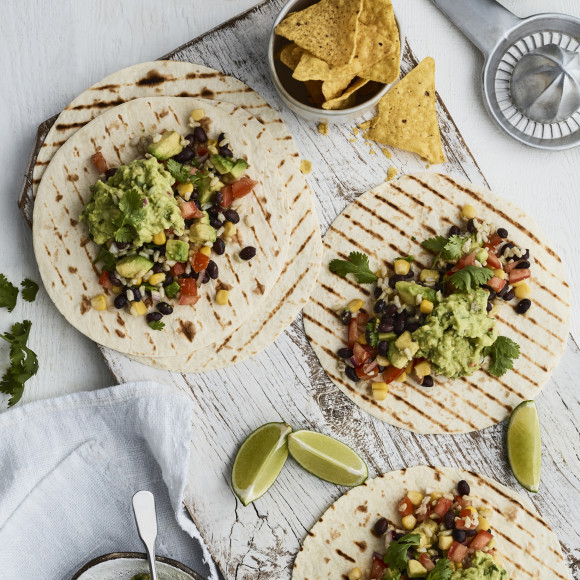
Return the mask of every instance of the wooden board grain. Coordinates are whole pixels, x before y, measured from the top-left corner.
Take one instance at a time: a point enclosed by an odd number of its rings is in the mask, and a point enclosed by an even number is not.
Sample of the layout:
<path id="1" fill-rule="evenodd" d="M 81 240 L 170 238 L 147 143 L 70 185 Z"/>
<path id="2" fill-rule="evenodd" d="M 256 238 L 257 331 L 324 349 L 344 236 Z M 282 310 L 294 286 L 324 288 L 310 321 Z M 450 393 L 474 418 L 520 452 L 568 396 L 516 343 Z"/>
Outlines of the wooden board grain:
<path id="1" fill-rule="evenodd" d="M 196 428 L 186 506 L 227 579 L 288 578 L 293 558 L 306 531 L 344 490 L 317 480 L 290 461 L 269 494 L 244 509 L 229 489 L 229 471 L 237 447 L 244 436 L 266 421 L 286 420 L 296 428 L 312 428 L 337 437 L 359 450 L 368 463 L 372 475 L 400 467 L 425 463 L 465 467 L 489 476 L 520 491 L 508 468 L 503 451 L 505 424 L 461 436 L 419 436 L 379 422 L 354 406 L 326 377 L 305 337 L 300 318 L 269 348 L 252 359 L 228 369 L 197 375 L 167 373 L 145 367 L 105 348 L 102 354 L 119 382 L 149 378 L 174 385 L 191 397 Z M 317 209 L 323 232 L 334 218 L 358 194 L 383 181 L 391 163 L 403 174 L 425 169 L 424 164 L 413 155 L 395 151 L 391 160 L 352 131 L 353 126 L 331 126 L 327 137 L 283 108 L 269 79 L 265 58 L 268 33 L 283 0 L 270 0 L 169 54 L 165 58 L 201 63 L 237 77 L 262 94 L 281 113 L 296 140 L 302 156 L 313 162 L 313 172 L 307 179 L 317 197 Z M 574 387 L 580 363 L 580 352 L 571 338 L 562 363 L 537 401 L 543 427 L 544 461 L 541 492 L 529 498 L 558 534 L 574 578 L 580 578 L 580 534 L 574 523 L 580 520 L 580 459 L 577 452 L 580 436 L 576 418 L 580 410 L 580 397 Z M 437 104 L 447 163 L 436 170 L 460 175 L 479 185 L 488 185 L 440 97 Z M 20 200 L 20 207 L 30 218 L 32 205 L 29 181 Z M 406 44 L 402 67 L 406 73 L 418 60 Z M 37 150 L 52 123 L 50 119 L 39 128 Z"/>

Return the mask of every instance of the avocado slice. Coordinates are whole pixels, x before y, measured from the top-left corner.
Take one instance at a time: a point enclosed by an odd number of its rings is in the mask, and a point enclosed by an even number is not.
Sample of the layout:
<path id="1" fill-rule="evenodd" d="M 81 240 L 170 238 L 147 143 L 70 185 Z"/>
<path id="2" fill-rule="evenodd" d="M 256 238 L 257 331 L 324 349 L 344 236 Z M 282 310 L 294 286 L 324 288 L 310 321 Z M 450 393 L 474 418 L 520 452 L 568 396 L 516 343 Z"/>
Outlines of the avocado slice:
<path id="1" fill-rule="evenodd" d="M 394 342 L 389 342 L 388 358 L 390 363 L 395 367 L 399 369 L 405 368 L 409 362 L 408 358 L 402 351 L 398 349 Z"/>
<path id="2" fill-rule="evenodd" d="M 172 283 L 168 285 L 165 289 L 165 293 L 167 297 L 172 298 L 174 298 L 177 293 L 179 292 L 180 288 L 178 282 L 172 282 Z"/>
<path id="3" fill-rule="evenodd" d="M 233 160 L 227 157 L 219 155 L 214 155 L 211 157 L 211 161 L 216 170 L 222 175 L 229 173 L 233 169 L 235 164 Z"/>
<path id="4" fill-rule="evenodd" d="M 408 348 L 413 358 L 419 349 L 419 344 L 413 341 L 410 331 L 404 331 L 398 338 L 394 343 L 397 348 L 403 353 Z"/>
<path id="5" fill-rule="evenodd" d="M 398 293 L 401 299 L 405 304 L 416 306 L 416 299 L 419 294 L 421 294 L 423 298 L 434 303 L 436 302 L 436 291 L 433 289 L 414 283 L 416 282 L 398 281 L 395 286 Z"/>
<path id="6" fill-rule="evenodd" d="M 426 568 L 417 560 L 412 559 L 407 562 L 407 574 L 408 578 L 422 578 L 426 577 L 428 572 Z"/>
<path id="7" fill-rule="evenodd" d="M 186 262 L 188 259 L 188 255 L 189 247 L 188 243 L 180 240 L 171 239 L 166 242 L 166 255 L 167 259 L 178 262 Z"/>
<path id="8" fill-rule="evenodd" d="M 438 529 L 438 525 L 435 521 L 431 519 L 427 519 L 419 524 L 412 533 L 416 533 L 420 535 L 420 541 L 419 548 L 431 547 L 434 541 L 438 539 L 436 533 Z"/>
<path id="9" fill-rule="evenodd" d="M 201 218 L 198 219 L 200 220 L 196 223 L 203 224 L 210 224 L 210 222 L 209 215 L 207 211 L 203 211 L 203 217 Z"/>
<path id="10" fill-rule="evenodd" d="M 116 265 L 116 269 L 120 276 L 130 279 L 140 278 L 145 274 L 153 267 L 154 263 L 150 260 L 139 255 L 133 255 L 120 259 Z"/>
<path id="11" fill-rule="evenodd" d="M 181 135 L 175 131 L 166 131 L 158 142 L 149 144 L 148 152 L 159 160 L 164 161 L 180 153 L 183 149 L 181 142 Z"/>
<path id="12" fill-rule="evenodd" d="M 241 158 L 236 160 L 235 164 L 234 164 L 229 173 L 233 178 L 237 179 L 242 176 L 242 175 L 246 170 L 248 168 L 248 164 L 246 160 Z"/>
<path id="13" fill-rule="evenodd" d="M 197 186 L 198 194 L 198 201 L 202 206 L 205 204 L 210 202 L 212 197 L 213 193 L 212 189 L 210 185 L 211 179 L 210 181 L 209 175 L 201 178 L 198 182 Z"/>
<path id="14" fill-rule="evenodd" d="M 199 223 L 191 226 L 189 231 L 190 241 L 195 243 L 216 242 L 216 231 L 211 225 Z"/>

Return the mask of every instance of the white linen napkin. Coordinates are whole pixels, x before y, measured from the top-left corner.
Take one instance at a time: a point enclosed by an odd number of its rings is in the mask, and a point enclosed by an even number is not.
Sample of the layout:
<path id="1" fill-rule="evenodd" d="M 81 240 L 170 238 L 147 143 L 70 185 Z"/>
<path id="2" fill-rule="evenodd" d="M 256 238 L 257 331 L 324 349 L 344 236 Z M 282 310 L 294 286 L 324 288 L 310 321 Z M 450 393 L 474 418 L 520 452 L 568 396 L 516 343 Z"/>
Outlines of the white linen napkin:
<path id="1" fill-rule="evenodd" d="M 67 580 L 89 560 L 106 553 L 124 551 L 144 552 L 135 527 L 131 499 L 136 490 L 147 489 L 155 495 L 158 517 L 157 554 L 177 559 L 206 577 L 217 578 L 214 566 L 194 524 L 186 513 L 183 502 L 192 433 L 192 414 L 188 398 L 165 386 L 151 382 L 141 382 L 36 402 L 12 409 L 0 415 L 0 577 L 15 580 Z"/>

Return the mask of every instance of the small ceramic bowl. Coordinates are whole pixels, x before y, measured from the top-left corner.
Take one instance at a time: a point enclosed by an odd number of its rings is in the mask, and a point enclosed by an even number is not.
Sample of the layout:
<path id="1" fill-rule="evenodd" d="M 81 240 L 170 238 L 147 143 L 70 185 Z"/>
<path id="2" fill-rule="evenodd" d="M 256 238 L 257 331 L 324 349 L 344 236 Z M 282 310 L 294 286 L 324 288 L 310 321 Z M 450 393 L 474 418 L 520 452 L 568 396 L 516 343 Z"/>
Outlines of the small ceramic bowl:
<path id="1" fill-rule="evenodd" d="M 73 576 L 72 580 L 129 580 L 137 574 L 150 573 L 145 553 L 124 552 L 107 554 L 94 559 L 86 564 Z M 201 576 L 184 565 L 172 559 L 158 556 L 156 558 L 159 580 L 205 580 Z"/>
<path id="2" fill-rule="evenodd" d="M 291 12 L 302 10 L 313 4 L 319 0 L 289 0 L 284 6 L 275 21 L 270 36 L 268 51 L 268 62 L 272 81 L 280 97 L 286 106 L 296 114 L 309 121 L 337 124 L 351 122 L 358 118 L 365 113 L 373 109 L 392 85 L 380 84 L 377 91 L 366 96 L 364 101 L 353 107 L 339 110 L 327 110 L 314 106 L 309 103 L 304 83 L 298 81 L 292 77 L 292 71 L 281 62 L 276 56 L 289 41 L 275 33 L 275 27 Z M 396 17 L 400 37 L 402 43 L 404 38 L 402 34 L 399 19 Z"/>

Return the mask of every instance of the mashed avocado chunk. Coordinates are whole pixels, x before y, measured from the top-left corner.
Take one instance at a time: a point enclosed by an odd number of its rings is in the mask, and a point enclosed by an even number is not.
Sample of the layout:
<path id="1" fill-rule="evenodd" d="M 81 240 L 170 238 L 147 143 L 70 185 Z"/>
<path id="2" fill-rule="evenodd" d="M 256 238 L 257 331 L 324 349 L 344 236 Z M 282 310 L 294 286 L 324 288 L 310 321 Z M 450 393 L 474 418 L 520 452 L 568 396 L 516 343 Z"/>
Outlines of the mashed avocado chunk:
<path id="1" fill-rule="evenodd" d="M 465 569 L 457 570 L 452 573 L 450 580 L 509 580 L 509 576 L 507 571 L 496 563 L 490 555 L 480 551 L 477 551 L 474 556 L 470 567 Z"/>
<path id="2" fill-rule="evenodd" d="M 91 189 L 91 195 L 81 215 L 81 220 L 86 222 L 93 240 L 101 245 L 112 239 L 124 242 L 132 242 L 137 247 L 152 241 L 153 236 L 172 227 L 177 235 L 182 235 L 184 228 L 184 221 L 172 191 L 172 186 L 175 180 L 155 158 L 137 160 L 118 168 L 115 174 L 105 182 L 99 180 Z"/>
<path id="3" fill-rule="evenodd" d="M 488 292 L 480 288 L 470 293 L 455 293 L 443 298 L 436 306 L 424 325 L 414 332 L 411 338 L 419 344 L 418 357 L 424 357 L 435 366 L 436 373 L 452 378 L 473 374 L 480 366 L 483 348 L 493 345 L 497 337 L 496 322 L 487 315 L 487 306 Z"/>

